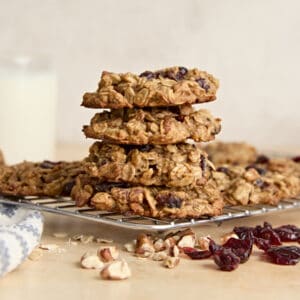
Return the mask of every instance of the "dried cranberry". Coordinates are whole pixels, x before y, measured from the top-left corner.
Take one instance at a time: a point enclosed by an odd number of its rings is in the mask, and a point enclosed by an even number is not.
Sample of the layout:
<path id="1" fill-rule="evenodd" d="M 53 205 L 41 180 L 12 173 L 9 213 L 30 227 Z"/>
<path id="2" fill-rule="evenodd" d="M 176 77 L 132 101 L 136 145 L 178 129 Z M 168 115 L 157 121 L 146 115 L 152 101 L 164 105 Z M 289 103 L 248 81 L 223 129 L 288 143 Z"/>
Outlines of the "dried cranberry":
<path id="1" fill-rule="evenodd" d="M 148 80 L 153 79 L 156 77 L 155 73 L 154 73 L 150 71 L 146 71 L 142 73 L 138 76 L 142 77 L 146 77 Z"/>
<path id="2" fill-rule="evenodd" d="M 254 237 L 254 242 L 257 247 L 258 248 L 264 251 L 267 251 L 272 246 L 269 240 L 264 239 L 260 238 Z"/>
<path id="3" fill-rule="evenodd" d="M 254 229 L 255 228 L 251 227 L 242 226 L 240 227 L 234 227 L 233 231 L 234 231 L 235 235 L 236 233 L 240 239 L 243 239 L 248 238 L 249 234 L 252 234 Z"/>
<path id="4" fill-rule="evenodd" d="M 300 163 L 300 156 L 295 156 L 297 157 L 293 157 L 292 160 L 295 162 Z"/>
<path id="5" fill-rule="evenodd" d="M 254 185 L 255 185 L 260 188 L 265 188 L 269 186 L 269 183 L 266 182 L 259 178 L 258 179 L 254 181 Z"/>
<path id="6" fill-rule="evenodd" d="M 61 163 L 61 161 L 56 162 L 48 161 L 50 160 L 46 160 L 44 161 L 40 164 L 41 169 L 42 168 L 47 169 L 51 169 L 55 167 L 57 165 Z"/>
<path id="7" fill-rule="evenodd" d="M 182 249 L 184 253 L 190 257 L 192 259 L 196 260 L 208 258 L 213 254 L 208 250 L 205 250 L 203 251 L 190 247 L 183 247 Z"/>
<path id="8" fill-rule="evenodd" d="M 209 89 L 211 87 L 206 83 L 205 79 L 201 78 L 200 78 L 195 81 L 198 83 L 201 88 L 205 89 L 206 93 Z"/>
<path id="9" fill-rule="evenodd" d="M 236 255 L 233 252 L 230 248 L 225 248 L 221 247 L 221 248 L 215 251 L 213 255 L 214 262 L 216 263 L 221 270 L 226 271 L 231 271 L 235 270 L 238 266 L 240 262 L 240 258 Z"/>
<path id="10" fill-rule="evenodd" d="M 62 191 L 62 196 L 69 196 L 71 193 L 73 186 L 74 188 L 75 183 L 74 179 L 73 181 L 71 181 L 65 184 Z"/>
<path id="11" fill-rule="evenodd" d="M 188 69 L 184 67 L 180 67 L 179 66 L 178 71 L 176 75 L 176 79 L 178 80 L 182 80 L 187 73 L 188 73 Z"/>
<path id="12" fill-rule="evenodd" d="M 179 115 L 175 117 L 177 121 L 182 122 L 185 120 L 185 116 L 183 115 Z"/>
<path id="13" fill-rule="evenodd" d="M 206 168 L 207 165 L 205 156 L 203 155 L 201 155 L 200 158 L 200 166 L 202 171 L 205 172 Z"/>
<path id="14" fill-rule="evenodd" d="M 170 194 L 158 194 L 156 198 L 157 201 L 160 206 L 166 206 L 169 208 L 180 208 L 182 203 L 182 199 L 174 195 Z"/>
<path id="15" fill-rule="evenodd" d="M 263 239 L 270 241 L 270 244 L 273 245 L 282 245 L 279 235 L 275 232 L 270 224 L 266 222 L 265 221 L 263 226 L 256 226 L 253 232 L 254 237 L 260 238 Z"/>
<path id="16" fill-rule="evenodd" d="M 229 176 L 229 169 L 225 167 L 218 167 L 216 170 L 216 171 L 224 173 Z"/>
<path id="17" fill-rule="evenodd" d="M 244 169 L 248 170 L 252 168 L 256 170 L 260 175 L 265 175 L 267 171 L 265 169 L 258 167 L 255 165 L 250 165 L 248 166 Z"/>
<path id="18" fill-rule="evenodd" d="M 274 229 L 274 230 L 278 235 L 283 242 L 299 241 L 300 239 L 300 228 L 294 225 L 285 225 L 275 228 Z"/>
<path id="19" fill-rule="evenodd" d="M 258 164 L 266 164 L 268 163 L 270 159 L 265 155 L 259 155 L 256 160 L 255 163 Z"/>
<path id="20" fill-rule="evenodd" d="M 272 262 L 276 264 L 285 265 L 294 265 L 298 263 L 300 259 L 300 247 L 296 246 L 284 246 L 280 247 L 273 247 L 267 250 L 266 253 Z"/>
<path id="21" fill-rule="evenodd" d="M 249 258 L 252 252 L 253 244 L 253 239 L 249 236 L 248 238 L 244 239 L 239 239 L 231 238 L 222 246 L 225 248 L 231 249 L 234 254 L 240 258 L 240 263 L 245 263 Z"/>

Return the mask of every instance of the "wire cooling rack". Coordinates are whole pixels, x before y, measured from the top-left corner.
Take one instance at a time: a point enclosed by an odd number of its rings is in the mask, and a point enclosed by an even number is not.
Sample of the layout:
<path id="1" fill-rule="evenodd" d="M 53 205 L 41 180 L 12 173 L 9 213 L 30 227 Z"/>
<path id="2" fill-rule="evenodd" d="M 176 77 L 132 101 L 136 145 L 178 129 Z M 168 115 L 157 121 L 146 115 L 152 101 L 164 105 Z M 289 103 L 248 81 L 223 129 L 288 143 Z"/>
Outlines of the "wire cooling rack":
<path id="1" fill-rule="evenodd" d="M 0 203 L 9 204 L 13 204 L 27 208 L 68 216 L 84 219 L 110 225 L 137 230 L 160 231 L 170 230 L 188 227 L 211 223 L 221 223 L 228 220 L 239 218 L 261 215 L 272 212 L 277 212 L 292 209 L 300 208 L 300 196 L 282 201 L 275 206 L 265 205 L 264 204 L 247 206 L 226 206 L 223 210 L 223 214 L 215 217 L 203 217 L 195 219 L 165 219 L 161 220 L 149 217 L 139 216 L 100 211 L 87 206 L 81 207 L 77 207 L 74 201 L 69 198 L 55 198 L 33 197 L 26 197 L 22 198 L 2 196 L 0 194 Z"/>

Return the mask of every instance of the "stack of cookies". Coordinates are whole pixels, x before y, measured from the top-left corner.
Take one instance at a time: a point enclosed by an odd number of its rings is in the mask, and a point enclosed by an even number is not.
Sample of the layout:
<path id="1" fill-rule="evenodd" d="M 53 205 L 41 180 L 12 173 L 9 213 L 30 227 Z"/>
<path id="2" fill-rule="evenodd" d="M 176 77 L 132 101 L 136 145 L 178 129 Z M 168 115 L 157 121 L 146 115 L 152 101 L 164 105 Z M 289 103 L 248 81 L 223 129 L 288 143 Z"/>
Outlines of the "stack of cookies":
<path id="1" fill-rule="evenodd" d="M 86 137 L 98 140 L 90 148 L 90 153 L 84 164 L 85 173 L 78 176 L 71 194 L 79 206 L 89 204 L 100 210 L 135 213 L 139 215 L 156 217 L 184 218 L 219 215 L 223 207 L 222 197 L 212 177 L 212 166 L 205 152 L 192 143 L 188 143 L 187 139 L 197 142 L 206 142 L 214 139 L 221 129 L 220 119 L 213 117 L 209 111 L 204 109 L 196 109 L 191 105 L 215 100 L 219 82 L 213 76 L 203 71 L 181 67 L 173 67 L 153 72 L 147 71 L 139 75 L 130 73 L 120 74 L 103 71 L 97 91 L 84 94 L 82 105 L 89 108 L 110 110 L 97 112 L 88 126 L 84 126 L 83 130 Z"/>

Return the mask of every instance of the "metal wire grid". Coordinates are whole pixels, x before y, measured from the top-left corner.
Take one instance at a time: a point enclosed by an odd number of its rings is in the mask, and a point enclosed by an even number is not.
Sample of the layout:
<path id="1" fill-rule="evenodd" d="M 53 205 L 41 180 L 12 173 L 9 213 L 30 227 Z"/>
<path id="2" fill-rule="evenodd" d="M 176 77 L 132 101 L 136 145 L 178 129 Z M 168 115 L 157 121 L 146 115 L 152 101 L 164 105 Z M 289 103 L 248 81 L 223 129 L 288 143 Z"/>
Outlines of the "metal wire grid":
<path id="1" fill-rule="evenodd" d="M 272 212 L 277 212 L 290 209 L 300 208 L 300 196 L 282 201 L 277 206 L 264 205 L 266 204 L 243 206 L 226 206 L 223 211 L 223 214 L 215 217 L 203 217 L 195 219 L 165 219 L 161 220 L 149 217 L 139 216 L 128 214 L 123 214 L 99 211 L 87 206 L 81 207 L 77 207 L 74 201 L 68 198 L 26 197 L 23 198 L 15 197 L 0 196 L 0 203 L 18 205 L 27 208 L 68 216 L 75 217 L 88 220 L 129 229 L 151 231 L 160 231 L 171 230 L 211 223 L 221 223 L 224 221 L 239 218 L 261 215 Z"/>

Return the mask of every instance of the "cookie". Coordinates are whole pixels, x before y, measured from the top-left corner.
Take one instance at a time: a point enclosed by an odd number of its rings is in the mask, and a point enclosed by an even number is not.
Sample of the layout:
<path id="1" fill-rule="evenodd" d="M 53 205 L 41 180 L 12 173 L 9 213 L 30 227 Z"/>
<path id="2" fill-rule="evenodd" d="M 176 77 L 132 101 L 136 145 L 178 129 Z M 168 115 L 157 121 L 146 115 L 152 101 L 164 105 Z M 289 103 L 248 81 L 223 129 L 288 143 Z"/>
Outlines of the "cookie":
<path id="1" fill-rule="evenodd" d="M 257 150 L 252 146 L 246 143 L 240 142 L 220 142 L 216 141 L 218 142 L 213 142 L 203 147 L 204 151 L 208 153 L 210 159 L 215 165 L 230 164 L 247 164 L 254 163 L 257 158 Z"/>
<path id="2" fill-rule="evenodd" d="M 114 109 L 123 108 L 144 107 L 175 106 L 186 104 L 192 104 L 212 101 L 216 99 L 216 92 L 219 86 L 218 80 L 206 72 L 195 69 L 187 69 L 183 67 L 172 67 L 153 72 L 151 71 L 146 71 L 139 75 L 128 73 L 120 74 L 103 71 L 97 91 L 93 93 L 86 93 L 83 97 L 82 105 L 91 108 L 112 108 Z"/>
<path id="3" fill-rule="evenodd" d="M 124 182 L 147 186 L 162 186 L 175 187 L 199 185 L 204 184 L 211 175 L 211 171 L 214 167 L 207 157 L 206 153 L 194 144 L 152 145 L 135 146 L 110 144 L 102 142 L 95 142 L 90 148 L 90 153 L 85 165 L 86 172 L 91 176 L 99 178 L 103 181 L 114 182 Z"/>
<path id="4" fill-rule="evenodd" d="M 93 117 L 89 126 L 84 126 L 83 130 L 87 138 L 101 139 L 112 143 L 123 144 L 133 144 L 137 145 L 156 144 L 171 144 L 183 142 L 187 139 L 190 138 L 198 142 L 203 142 L 212 140 L 221 130 L 221 120 L 212 116 L 209 111 L 203 109 L 196 111 L 190 105 L 163 109 L 152 108 L 146 109 L 121 109 L 98 113 Z"/>
<path id="5" fill-rule="evenodd" d="M 212 172 L 212 175 L 224 197 L 225 204 L 236 205 L 265 204 L 276 205 L 281 200 L 295 197 L 300 194 L 300 177 L 294 171 L 286 172 L 282 172 L 274 171 L 267 163 L 262 166 L 259 164 L 252 164 L 247 166 L 227 165 L 219 166 L 215 172 Z M 270 160 L 270 165 L 273 165 L 273 160 Z"/>
<path id="6" fill-rule="evenodd" d="M 201 187 L 187 187 L 177 188 L 157 187 L 131 186 L 124 184 L 110 183 L 112 184 L 102 183 L 97 180 L 86 175 L 82 175 L 77 177 L 75 186 L 73 187 L 71 196 L 79 207 L 88 204 L 98 210 L 122 213 L 130 213 L 142 216 L 161 218 L 195 218 L 203 216 L 213 216 L 218 215 L 222 212 L 223 204 L 223 200 L 218 190 L 214 181 L 210 181 Z"/>
<path id="7" fill-rule="evenodd" d="M 83 173 L 83 166 L 82 162 L 57 162 L 45 161 L 40 163 L 26 162 L 11 166 L 4 166 L 0 167 L 0 194 L 19 196 L 69 196 L 72 188 L 74 185 L 76 176 Z"/>

